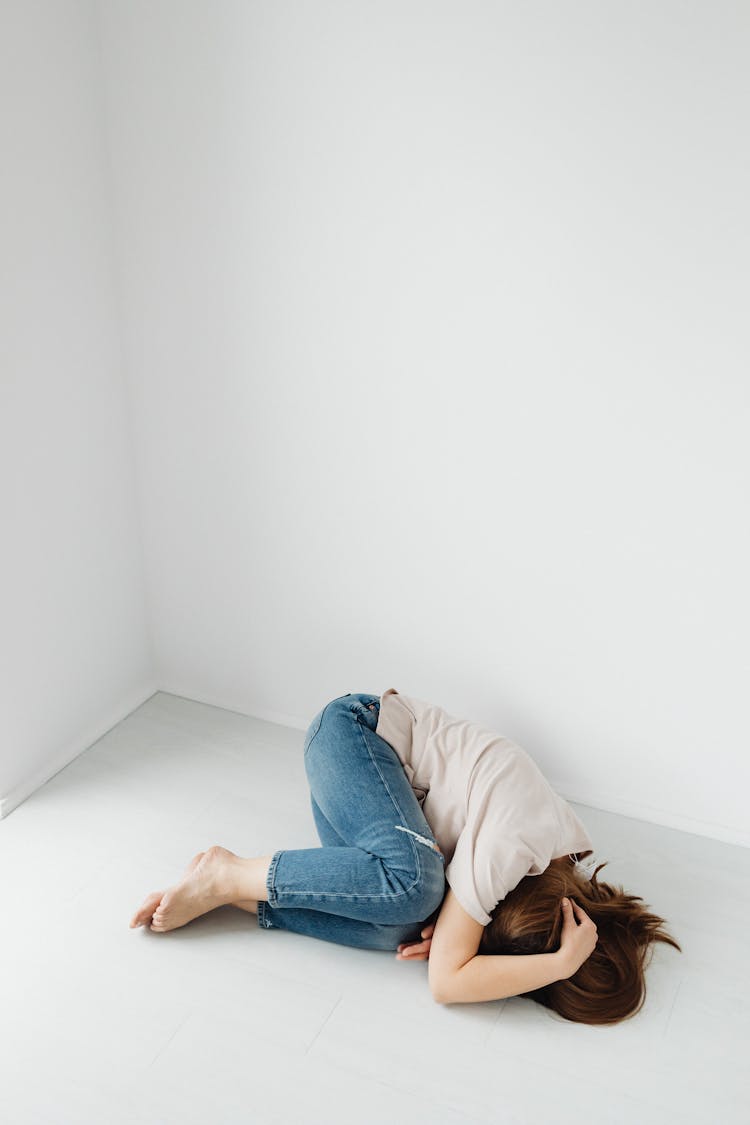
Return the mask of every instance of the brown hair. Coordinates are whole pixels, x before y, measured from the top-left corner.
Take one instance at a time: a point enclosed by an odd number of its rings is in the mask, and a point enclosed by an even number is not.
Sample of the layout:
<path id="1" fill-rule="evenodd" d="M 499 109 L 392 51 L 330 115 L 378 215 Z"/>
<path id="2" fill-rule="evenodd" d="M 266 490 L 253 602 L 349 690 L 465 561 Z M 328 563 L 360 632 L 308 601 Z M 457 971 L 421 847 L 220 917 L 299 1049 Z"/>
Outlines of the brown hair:
<path id="1" fill-rule="evenodd" d="M 683 952 L 678 942 L 662 928 L 665 919 L 647 911 L 641 897 L 625 893 L 621 887 L 598 882 L 598 873 L 607 863 L 598 864 L 590 881 L 576 869 L 568 856 L 553 860 L 542 874 L 525 877 L 494 909 L 480 941 L 478 954 L 528 954 L 552 952 L 559 949 L 563 922 L 561 899 L 566 896 L 575 900 L 597 926 L 597 943 L 593 952 L 572 976 L 523 994 L 569 1020 L 595 1025 L 613 1024 L 634 1016 L 645 1002 L 645 971 L 657 942 L 664 942 Z"/>

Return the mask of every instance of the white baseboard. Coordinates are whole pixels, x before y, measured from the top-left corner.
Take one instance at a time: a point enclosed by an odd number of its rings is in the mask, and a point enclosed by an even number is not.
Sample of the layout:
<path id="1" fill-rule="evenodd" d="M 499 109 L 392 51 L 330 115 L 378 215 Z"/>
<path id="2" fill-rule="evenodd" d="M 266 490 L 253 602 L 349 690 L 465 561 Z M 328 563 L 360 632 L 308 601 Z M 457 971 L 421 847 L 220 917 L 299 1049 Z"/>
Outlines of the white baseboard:
<path id="1" fill-rule="evenodd" d="M 621 815 L 649 823 L 709 838 L 737 846 L 750 847 L 750 831 L 722 824 L 698 819 L 644 803 L 622 800 L 612 795 L 592 792 L 583 793 L 562 782 L 557 783 L 550 778 L 550 784 L 558 794 L 571 803 Z"/>
<path id="2" fill-rule="evenodd" d="M 713 839 L 738 846 L 750 847 L 750 832 L 739 828 L 702 820 L 643 803 L 622 800 L 610 794 L 576 791 L 575 787 L 562 782 L 558 784 L 549 779 L 553 789 L 561 796 L 572 803 Z M 197 697 L 175 688 L 162 688 L 165 693 L 251 717 L 265 720 L 299 730 L 306 730 L 310 720 L 260 708 L 229 698 L 209 695 Z"/>
<path id="3" fill-rule="evenodd" d="M 176 688 L 165 687 L 158 689 L 160 693 L 222 709 L 233 713 L 274 723 L 298 730 L 306 731 L 313 716 L 304 718 L 244 703 L 225 696 L 206 694 L 195 695 Z"/>
<path id="4" fill-rule="evenodd" d="M 12 790 L 0 798 L 0 821 L 33 793 L 63 769 L 154 694 L 158 689 L 152 685 L 146 689 L 142 688 L 120 702 L 92 727 L 85 731 L 61 752 L 37 770 Z"/>
<path id="5" fill-rule="evenodd" d="M 109 716 L 54 759 L 9 793 L 0 798 L 0 819 L 6 816 L 23 801 L 148 699 L 160 692 L 247 716 L 279 724 L 297 730 L 306 730 L 309 720 L 264 708 L 249 707 L 238 701 L 210 695 L 195 696 L 179 690 L 151 686 L 144 694 L 143 690 L 115 707 Z M 550 784 L 559 795 L 574 804 L 620 815 L 739 846 L 750 847 L 750 832 L 724 824 L 701 820 L 648 804 L 619 799 L 610 794 L 576 791 L 574 786 L 550 778 Z"/>

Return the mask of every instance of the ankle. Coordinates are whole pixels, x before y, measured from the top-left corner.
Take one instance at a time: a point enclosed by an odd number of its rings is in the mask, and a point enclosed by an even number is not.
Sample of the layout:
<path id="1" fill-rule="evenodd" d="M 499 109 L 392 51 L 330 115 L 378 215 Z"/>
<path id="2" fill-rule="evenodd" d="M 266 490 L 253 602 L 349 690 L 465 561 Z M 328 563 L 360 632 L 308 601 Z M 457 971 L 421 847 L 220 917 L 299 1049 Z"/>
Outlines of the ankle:
<path id="1" fill-rule="evenodd" d="M 267 901 L 268 893 L 266 886 L 266 880 L 272 856 L 264 857 L 253 857 L 241 860 L 237 872 L 239 892 L 236 897 L 238 901 Z"/>

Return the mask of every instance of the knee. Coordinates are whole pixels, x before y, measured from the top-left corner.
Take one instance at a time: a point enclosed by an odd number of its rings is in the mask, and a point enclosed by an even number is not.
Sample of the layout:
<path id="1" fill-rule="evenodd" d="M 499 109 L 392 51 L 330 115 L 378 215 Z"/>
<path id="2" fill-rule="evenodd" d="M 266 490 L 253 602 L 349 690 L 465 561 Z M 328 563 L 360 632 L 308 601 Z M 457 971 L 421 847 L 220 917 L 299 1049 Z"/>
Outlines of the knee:
<path id="1" fill-rule="evenodd" d="M 321 712 L 319 726 L 327 734 L 335 737 L 337 731 L 346 737 L 352 724 L 358 724 L 358 719 L 364 708 L 350 692 L 348 695 L 331 700 Z"/>
<path id="2" fill-rule="evenodd" d="M 441 906 L 445 892 L 445 879 L 442 859 L 435 854 L 433 858 L 426 856 L 420 864 L 418 877 L 404 894 L 401 915 L 404 924 L 421 922 L 432 914 Z"/>
<path id="3" fill-rule="evenodd" d="M 343 716 L 348 716 L 353 711 L 352 700 L 351 694 L 335 698 L 328 703 L 324 709 L 324 721 L 329 721 L 339 719 Z"/>
<path id="4" fill-rule="evenodd" d="M 324 711 L 321 709 L 312 721 L 306 731 L 303 746 L 303 755 L 306 759 L 310 745 L 314 740 L 320 729 Z"/>
<path id="5" fill-rule="evenodd" d="M 303 748 L 303 754 L 306 758 L 308 749 L 322 728 L 329 726 L 331 722 L 341 721 L 342 715 L 349 713 L 348 696 L 343 696 L 329 702 L 320 710 L 310 724 L 306 732 Z"/>
<path id="6" fill-rule="evenodd" d="M 421 940 L 421 927 L 423 919 L 417 921 L 399 924 L 373 924 L 373 936 L 369 948 L 391 951 L 397 950 L 399 945 L 411 942 L 417 942 Z"/>
<path id="7" fill-rule="evenodd" d="M 435 854 L 434 860 L 431 856 L 425 865 L 421 881 L 420 910 L 419 917 L 421 921 L 438 910 L 444 899 L 446 885 L 443 859 Z"/>

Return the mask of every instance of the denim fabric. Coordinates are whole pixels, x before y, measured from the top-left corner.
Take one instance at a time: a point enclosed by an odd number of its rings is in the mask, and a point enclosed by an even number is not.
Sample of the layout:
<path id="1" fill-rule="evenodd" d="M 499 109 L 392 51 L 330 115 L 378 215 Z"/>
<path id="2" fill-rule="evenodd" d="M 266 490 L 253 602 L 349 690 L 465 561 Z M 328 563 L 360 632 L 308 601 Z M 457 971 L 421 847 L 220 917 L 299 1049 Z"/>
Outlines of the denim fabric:
<path id="1" fill-rule="evenodd" d="M 258 903 L 258 922 L 260 927 L 285 929 L 344 945 L 392 951 L 402 942 L 419 939 L 422 926 L 439 909 L 445 893 L 444 860 L 395 750 L 376 733 L 380 702 L 379 696 L 349 693 L 328 703 L 315 717 L 307 731 L 303 748 L 304 762 L 311 793 L 312 812 L 322 847 L 274 852 L 265 881 L 269 899 Z"/>

